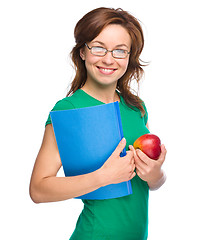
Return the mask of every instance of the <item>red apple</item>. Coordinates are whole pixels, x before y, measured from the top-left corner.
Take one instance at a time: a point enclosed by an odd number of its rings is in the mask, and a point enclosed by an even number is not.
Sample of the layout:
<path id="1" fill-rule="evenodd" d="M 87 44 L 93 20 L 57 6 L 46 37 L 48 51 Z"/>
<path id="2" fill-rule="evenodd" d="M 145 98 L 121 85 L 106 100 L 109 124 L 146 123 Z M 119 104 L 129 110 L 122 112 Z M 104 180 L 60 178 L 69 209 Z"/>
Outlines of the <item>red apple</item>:
<path id="1" fill-rule="evenodd" d="M 133 146 L 135 149 L 139 149 L 145 153 L 149 158 L 156 160 L 159 158 L 161 151 L 161 142 L 158 136 L 154 135 L 155 134 L 147 133 L 149 134 L 145 134 L 140 137 L 134 142 Z"/>

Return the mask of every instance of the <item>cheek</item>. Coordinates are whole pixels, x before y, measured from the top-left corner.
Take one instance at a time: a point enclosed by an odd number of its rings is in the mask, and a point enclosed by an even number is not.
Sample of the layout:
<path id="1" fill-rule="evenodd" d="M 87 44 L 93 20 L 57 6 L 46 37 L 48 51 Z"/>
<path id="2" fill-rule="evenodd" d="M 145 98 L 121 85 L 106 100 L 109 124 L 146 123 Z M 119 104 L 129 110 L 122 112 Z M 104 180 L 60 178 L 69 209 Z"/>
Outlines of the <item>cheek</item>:
<path id="1" fill-rule="evenodd" d="M 87 74 L 92 76 L 94 75 L 96 70 L 97 70 L 95 67 L 96 63 L 97 65 L 98 59 L 98 58 L 94 56 L 90 56 L 86 57 L 85 61 L 85 65 L 87 72 Z"/>
<path id="2" fill-rule="evenodd" d="M 93 55 L 86 54 L 85 63 L 86 67 L 95 65 L 99 60 L 97 56 L 93 56 Z"/>
<path id="3" fill-rule="evenodd" d="M 128 60 L 121 62 L 123 63 L 118 64 L 120 65 L 120 68 L 121 70 L 119 75 L 118 78 L 119 79 L 123 77 L 127 71 L 129 62 L 129 59 L 126 59 Z"/>
<path id="4" fill-rule="evenodd" d="M 123 72 L 124 73 L 125 73 L 128 67 L 129 59 L 129 58 L 124 61 L 120 62 L 120 67 L 122 68 Z"/>

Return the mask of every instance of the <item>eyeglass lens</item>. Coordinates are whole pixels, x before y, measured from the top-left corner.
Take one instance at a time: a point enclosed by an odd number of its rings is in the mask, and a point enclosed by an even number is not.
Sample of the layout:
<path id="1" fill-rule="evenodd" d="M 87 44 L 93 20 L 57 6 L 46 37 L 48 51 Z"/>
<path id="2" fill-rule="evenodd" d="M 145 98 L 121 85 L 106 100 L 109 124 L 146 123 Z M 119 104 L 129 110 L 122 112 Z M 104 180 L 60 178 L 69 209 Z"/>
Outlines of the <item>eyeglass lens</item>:
<path id="1" fill-rule="evenodd" d="M 108 53 L 106 52 L 112 52 L 112 56 L 116 58 L 126 58 L 128 53 L 126 50 L 118 49 L 116 49 L 112 51 L 108 51 L 107 49 L 100 47 L 92 47 L 91 49 L 91 53 L 98 56 L 104 56 Z"/>

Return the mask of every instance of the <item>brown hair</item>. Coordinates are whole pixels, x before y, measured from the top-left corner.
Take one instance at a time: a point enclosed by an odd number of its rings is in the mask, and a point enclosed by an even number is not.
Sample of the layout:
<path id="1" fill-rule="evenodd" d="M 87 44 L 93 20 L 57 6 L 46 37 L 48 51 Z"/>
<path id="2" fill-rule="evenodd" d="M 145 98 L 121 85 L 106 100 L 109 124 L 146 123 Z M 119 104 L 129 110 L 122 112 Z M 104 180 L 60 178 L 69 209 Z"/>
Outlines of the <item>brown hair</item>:
<path id="1" fill-rule="evenodd" d="M 76 43 L 75 47 L 72 49 L 71 56 L 76 70 L 76 74 L 71 86 L 70 90 L 67 95 L 68 96 L 73 93 L 84 85 L 87 77 L 87 73 L 84 61 L 80 58 L 80 49 L 83 48 L 85 43 L 91 41 L 98 36 L 105 27 L 110 24 L 118 24 L 124 27 L 128 32 L 131 38 L 132 42 L 131 51 L 129 60 L 128 67 L 124 75 L 118 80 L 117 87 L 124 99 L 126 103 L 130 106 L 134 106 L 138 108 L 144 116 L 145 111 L 143 107 L 143 103 L 141 99 L 136 95 L 131 92 L 130 83 L 134 78 L 137 82 L 139 87 L 139 82 L 144 72 L 142 68 L 141 60 L 139 58 L 142 51 L 144 45 L 144 41 L 143 32 L 140 24 L 138 20 L 127 12 L 121 9 L 103 8 L 97 8 L 88 13 L 81 19 L 77 23 L 74 31 L 74 35 Z"/>

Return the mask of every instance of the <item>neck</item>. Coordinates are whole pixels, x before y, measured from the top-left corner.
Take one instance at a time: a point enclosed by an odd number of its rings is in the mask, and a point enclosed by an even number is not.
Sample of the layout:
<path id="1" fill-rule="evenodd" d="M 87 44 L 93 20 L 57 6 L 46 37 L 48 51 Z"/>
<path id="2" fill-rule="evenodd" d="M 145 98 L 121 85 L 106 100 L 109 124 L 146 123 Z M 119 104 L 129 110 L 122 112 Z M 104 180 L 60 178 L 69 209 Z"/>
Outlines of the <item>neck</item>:
<path id="1" fill-rule="evenodd" d="M 94 86 L 90 85 L 86 82 L 84 86 L 81 89 L 91 96 L 100 101 L 104 103 L 111 103 L 116 101 L 120 101 L 120 99 L 116 91 L 116 86 L 112 87 L 105 87 L 95 88 Z"/>

